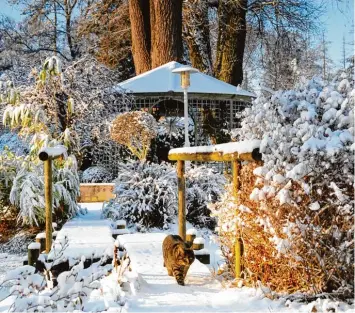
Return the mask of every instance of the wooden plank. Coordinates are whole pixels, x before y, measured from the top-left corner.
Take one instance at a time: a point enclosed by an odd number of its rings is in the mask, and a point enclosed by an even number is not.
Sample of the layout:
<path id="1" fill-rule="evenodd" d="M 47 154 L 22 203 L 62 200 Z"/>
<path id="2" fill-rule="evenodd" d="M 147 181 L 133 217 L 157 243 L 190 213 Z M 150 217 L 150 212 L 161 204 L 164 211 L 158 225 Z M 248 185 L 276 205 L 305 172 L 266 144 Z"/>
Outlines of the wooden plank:
<path id="1" fill-rule="evenodd" d="M 185 162 L 181 160 L 180 159 L 177 163 L 177 167 L 178 189 L 178 221 L 179 235 L 184 241 L 185 243 L 186 239 L 186 208 L 185 203 L 186 199 L 185 190 L 185 179 L 184 175 L 185 169 Z"/>
<path id="2" fill-rule="evenodd" d="M 233 160 L 252 161 L 256 161 L 255 157 L 256 153 L 253 152 L 240 154 L 236 153 L 224 154 L 221 152 L 202 152 L 198 153 L 177 153 L 169 154 L 168 158 L 172 161 L 190 161 L 211 162 L 215 161 L 224 162 L 229 162 Z"/>
<path id="3" fill-rule="evenodd" d="M 78 202 L 92 203 L 97 202 L 101 202 L 108 201 L 115 198 L 114 189 L 115 184 L 111 183 L 95 183 L 87 184 L 83 183 L 85 184 L 80 184 L 80 196 L 78 200 Z"/>

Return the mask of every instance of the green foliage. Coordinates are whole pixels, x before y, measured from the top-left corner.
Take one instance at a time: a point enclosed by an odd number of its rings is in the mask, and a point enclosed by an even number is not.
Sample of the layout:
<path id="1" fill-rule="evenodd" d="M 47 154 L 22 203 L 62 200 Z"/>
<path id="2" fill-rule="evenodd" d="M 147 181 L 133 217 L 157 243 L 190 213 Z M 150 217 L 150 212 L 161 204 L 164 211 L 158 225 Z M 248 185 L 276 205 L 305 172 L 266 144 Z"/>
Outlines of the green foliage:
<path id="1" fill-rule="evenodd" d="M 18 157 L 5 146 L 5 148 L 2 154 L 0 154 L 0 214 L 4 219 L 9 212 L 11 216 L 14 210 L 9 200 L 9 196 L 12 186 L 14 180 L 16 176 L 16 174 L 22 163 L 22 158 Z"/>
<path id="2" fill-rule="evenodd" d="M 18 211 L 18 220 L 24 224 L 35 225 L 42 225 L 45 220 L 44 179 L 43 172 L 43 164 L 38 157 L 38 153 L 42 148 L 63 145 L 67 148 L 68 152 L 72 153 L 77 150 L 77 139 L 74 131 L 70 129 L 71 118 L 74 113 L 74 101 L 62 92 L 62 77 L 60 61 L 56 56 L 46 60 L 37 80 L 37 85 L 21 90 L 21 96 L 11 83 L 6 83 L 6 89 L 2 90 L 1 102 L 7 106 L 3 116 L 3 124 L 17 130 L 19 135 L 30 141 L 30 151 L 28 156 L 16 157 L 8 151 L 0 155 L 0 166 L 4 169 L 0 176 L 1 199 L 14 205 Z M 71 155 L 66 159 L 53 161 L 53 214 L 60 220 L 76 215 L 77 209 L 76 200 L 79 194 L 79 179 L 77 173 L 76 157 Z M 63 103 L 62 99 L 70 99 Z"/>
<path id="3" fill-rule="evenodd" d="M 29 161 L 27 166 L 20 169 L 15 178 L 11 189 L 10 198 L 11 203 L 19 208 L 18 220 L 24 224 L 35 225 L 44 225 L 45 221 L 44 179 L 43 168 L 42 164 L 36 165 Z M 77 208 L 76 199 L 79 195 L 79 179 L 76 173 L 74 164 L 70 165 L 70 160 L 64 168 L 58 168 L 58 162 L 54 162 L 55 165 L 53 173 L 53 210 L 54 220 L 60 221 L 71 217 L 77 215 Z"/>

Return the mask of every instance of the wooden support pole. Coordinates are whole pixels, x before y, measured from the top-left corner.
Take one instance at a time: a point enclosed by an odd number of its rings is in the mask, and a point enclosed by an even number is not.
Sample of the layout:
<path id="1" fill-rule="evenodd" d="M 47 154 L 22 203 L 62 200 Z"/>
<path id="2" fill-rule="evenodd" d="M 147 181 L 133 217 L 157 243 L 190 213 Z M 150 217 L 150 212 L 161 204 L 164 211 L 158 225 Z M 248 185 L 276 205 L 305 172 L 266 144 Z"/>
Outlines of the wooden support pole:
<path id="1" fill-rule="evenodd" d="M 234 160 L 230 163 L 232 163 L 232 167 L 233 185 L 233 196 L 236 197 L 237 197 L 238 192 L 239 188 L 239 162 L 238 160 Z"/>
<path id="2" fill-rule="evenodd" d="M 236 278 L 240 278 L 241 276 L 241 272 L 242 266 L 241 262 L 242 246 L 242 242 L 238 235 L 235 242 L 235 248 L 234 246 L 235 252 L 235 276 Z"/>
<path id="3" fill-rule="evenodd" d="M 44 174 L 45 190 L 45 194 L 46 226 L 46 253 L 49 253 L 52 245 L 52 160 L 53 159 L 49 158 L 44 162 Z"/>
<path id="4" fill-rule="evenodd" d="M 239 233 L 235 236 L 237 236 L 235 243 L 234 249 L 235 251 L 235 274 L 236 278 L 240 278 L 241 277 L 242 265 L 242 253 L 243 249 L 242 245 L 242 241 L 240 237 Z M 232 163 L 233 186 L 233 195 L 236 199 L 238 197 L 239 185 L 239 161 L 237 160 L 233 160 Z"/>
<path id="5" fill-rule="evenodd" d="M 178 161 L 177 162 L 177 167 L 178 189 L 178 219 L 179 235 L 183 240 L 185 243 L 186 239 L 186 218 L 185 193 L 185 179 L 184 175 L 185 169 L 185 162 L 180 160 Z"/>

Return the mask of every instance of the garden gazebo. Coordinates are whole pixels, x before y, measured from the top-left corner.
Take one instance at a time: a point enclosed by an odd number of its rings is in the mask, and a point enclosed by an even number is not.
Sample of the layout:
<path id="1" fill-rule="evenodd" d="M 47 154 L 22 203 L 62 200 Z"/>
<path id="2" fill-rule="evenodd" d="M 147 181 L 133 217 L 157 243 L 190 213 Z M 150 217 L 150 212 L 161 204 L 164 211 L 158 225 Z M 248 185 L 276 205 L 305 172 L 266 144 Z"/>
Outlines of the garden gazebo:
<path id="1" fill-rule="evenodd" d="M 243 111 L 246 107 L 251 105 L 251 100 L 256 96 L 252 93 L 219 80 L 208 75 L 199 72 L 191 75 L 188 93 L 188 101 L 190 132 L 190 137 L 194 142 L 194 146 L 208 145 L 221 143 L 221 139 L 224 134 L 220 130 L 236 128 L 240 126 L 236 113 Z M 180 82 L 180 75 L 174 74 L 174 70 L 187 66 L 173 61 L 166 64 L 122 82 L 113 87 L 118 91 L 132 95 L 132 110 L 144 110 L 153 114 L 158 121 L 163 117 L 175 117 L 169 120 L 174 123 L 184 116 L 183 91 Z M 103 166 L 111 169 L 114 174 L 118 172 L 118 159 L 121 152 L 121 147 L 115 143 L 109 142 L 96 147 L 93 157 L 93 164 Z M 159 160 L 168 161 L 168 151 L 173 146 L 168 145 L 160 150 Z M 208 166 L 215 166 L 210 162 Z M 222 165 L 217 167 L 221 170 Z M 193 123 L 193 132 L 191 127 Z"/>
<path id="2" fill-rule="evenodd" d="M 202 141 L 206 128 L 206 121 L 211 122 L 211 118 L 217 125 L 221 125 L 229 129 L 239 127 L 239 121 L 236 116 L 236 113 L 240 112 L 247 106 L 251 104 L 251 99 L 256 96 L 252 93 L 219 80 L 211 76 L 199 72 L 191 76 L 191 83 L 189 89 L 189 117 L 193 120 L 194 128 L 195 145 L 205 144 L 207 143 Z M 186 65 L 173 61 L 132 78 L 118 84 L 116 88 L 123 89 L 134 96 L 134 105 L 133 109 L 139 110 L 143 109 L 152 113 L 158 118 L 161 116 L 183 116 L 183 89 L 181 88 L 179 75 L 174 74 L 173 71 Z"/>

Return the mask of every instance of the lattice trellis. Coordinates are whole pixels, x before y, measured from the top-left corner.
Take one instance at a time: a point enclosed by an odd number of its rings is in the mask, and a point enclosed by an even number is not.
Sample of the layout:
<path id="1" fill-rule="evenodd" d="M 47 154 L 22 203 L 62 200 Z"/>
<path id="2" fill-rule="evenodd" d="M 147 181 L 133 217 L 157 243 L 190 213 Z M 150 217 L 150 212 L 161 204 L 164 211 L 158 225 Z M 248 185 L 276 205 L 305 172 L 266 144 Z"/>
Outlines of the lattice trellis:
<path id="1" fill-rule="evenodd" d="M 225 122 L 228 130 L 240 127 L 240 121 L 235 115 L 240 112 L 250 105 L 250 103 L 245 101 L 226 99 L 209 99 L 199 98 L 193 95 L 189 97 L 189 115 L 195 123 L 195 144 L 199 145 L 203 144 L 203 139 L 204 113 L 206 110 L 210 110 L 216 120 Z M 154 97 L 148 96 L 146 97 L 136 97 L 134 107 L 135 110 L 139 110 L 143 109 L 155 114 L 159 110 L 158 106 L 162 103 L 169 101 L 177 103 L 176 113 L 183 117 L 183 100 L 182 96 L 160 96 Z"/>
<path id="2" fill-rule="evenodd" d="M 224 99 L 219 96 L 212 99 L 193 94 L 189 96 L 189 117 L 194 121 L 194 145 L 205 145 L 211 144 L 208 137 L 205 132 L 206 112 L 212 116 L 214 120 L 222 123 L 228 130 L 240 127 L 240 121 L 235 115 L 251 105 L 250 102 L 232 99 Z M 161 116 L 183 116 L 183 95 L 159 95 L 155 96 L 149 95 L 140 96 L 136 95 L 134 99 L 133 110 L 144 110 L 150 112 L 158 118 Z M 93 164 L 97 165 L 101 165 L 111 170 L 116 174 L 118 170 L 118 163 L 122 157 L 121 147 L 110 141 L 95 148 L 93 156 Z M 208 167 L 216 167 L 219 171 L 223 170 L 223 163 L 208 163 Z"/>

